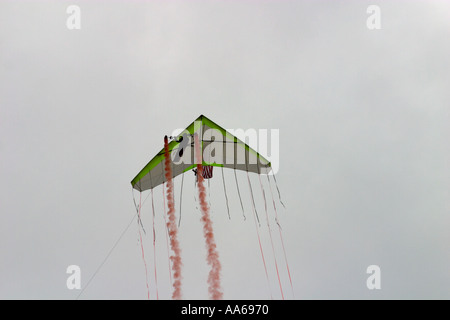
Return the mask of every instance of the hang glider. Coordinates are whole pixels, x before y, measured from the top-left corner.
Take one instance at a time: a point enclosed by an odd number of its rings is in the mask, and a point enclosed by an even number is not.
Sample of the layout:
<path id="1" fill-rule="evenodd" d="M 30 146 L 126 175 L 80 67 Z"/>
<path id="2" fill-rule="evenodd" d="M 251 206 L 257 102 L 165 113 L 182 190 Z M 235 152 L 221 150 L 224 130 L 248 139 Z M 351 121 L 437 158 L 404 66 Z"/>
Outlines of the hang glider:
<path id="1" fill-rule="evenodd" d="M 194 135 L 198 134 L 201 145 L 202 159 L 202 165 L 206 167 L 222 167 L 261 174 L 268 174 L 271 169 L 271 163 L 256 151 L 242 141 L 208 118 L 203 115 L 201 115 L 169 143 L 169 150 L 171 154 L 171 161 L 173 177 L 177 176 L 196 167 L 194 141 Z M 164 171 L 164 148 L 159 151 L 131 182 L 133 188 L 141 192 L 155 187 L 166 182 Z M 206 172 L 213 171 L 209 170 L 203 170 Z"/>

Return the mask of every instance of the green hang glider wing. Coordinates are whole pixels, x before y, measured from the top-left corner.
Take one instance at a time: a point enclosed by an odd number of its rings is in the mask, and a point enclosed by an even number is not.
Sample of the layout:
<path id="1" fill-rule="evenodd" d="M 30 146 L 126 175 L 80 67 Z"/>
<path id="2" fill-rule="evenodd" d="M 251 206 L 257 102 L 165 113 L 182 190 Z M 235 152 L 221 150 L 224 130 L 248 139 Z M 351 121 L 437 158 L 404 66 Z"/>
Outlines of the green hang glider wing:
<path id="1" fill-rule="evenodd" d="M 270 162 L 253 149 L 236 137 L 206 117 L 201 115 L 182 132 L 169 143 L 169 148 L 171 155 L 172 172 L 174 177 L 196 167 L 194 151 L 194 133 L 199 135 L 202 148 L 202 165 L 207 166 L 215 166 L 229 168 L 262 174 L 266 174 L 270 172 L 271 168 Z M 154 188 L 166 181 L 164 167 L 164 147 L 150 161 L 137 175 L 131 182 L 133 188 L 139 191 L 143 191 Z"/>

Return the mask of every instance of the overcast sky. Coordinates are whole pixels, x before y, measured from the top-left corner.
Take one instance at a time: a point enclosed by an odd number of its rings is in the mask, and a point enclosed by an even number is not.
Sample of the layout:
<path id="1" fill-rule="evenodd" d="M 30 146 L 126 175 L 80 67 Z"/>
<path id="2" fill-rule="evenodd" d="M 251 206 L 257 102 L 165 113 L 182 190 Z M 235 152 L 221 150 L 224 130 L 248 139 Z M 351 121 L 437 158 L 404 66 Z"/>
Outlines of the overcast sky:
<path id="1" fill-rule="evenodd" d="M 280 129 L 278 184 L 286 210 L 274 194 L 293 285 L 291 290 L 266 177 L 262 177 L 267 198 L 275 255 L 286 299 L 407 299 L 430 298 L 450 299 L 450 170 L 449 127 L 450 93 L 450 5 L 449 1 L 57 1 L 1 1 L 0 11 L 0 299 L 75 299 L 81 291 L 66 288 L 67 266 L 78 265 L 81 269 L 81 284 L 83 289 L 135 214 L 130 181 L 162 147 L 164 135 L 187 126 L 202 113 L 226 129 Z M 225 299 L 258 299 L 281 298 L 264 210 L 264 201 L 257 175 L 250 175 L 261 224 L 259 230 L 268 271 L 266 280 L 252 214 L 250 194 L 245 173 L 237 173 L 247 220 L 243 218 L 233 172 L 224 170 L 231 221 L 228 217 L 220 170 L 215 170 L 210 185 L 212 215 L 222 267 L 222 283 Z M 133 222 L 79 299 L 147 299 L 146 279 L 137 223 Z M 179 234 L 184 265 L 183 298 L 207 299 L 207 266 L 192 173 L 185 174 Z M 154 189 L 158 297 L 166 299 L 171 297 L 164 232 L 162 187 Z M 144 244 L 151 299 L 156 298 L 152 236 L 151 197 L 143 204 Z M 81 30 L 68 30 L 66 8 L 73 3 L 81 8 Z M 369 290 L 366 285 L 368 265 L 378 265 L 381 270 L 381 290 Z M 367 29 L 368 5 L 377 4 L 381 11 L 381 30 Z M 181 177 L 175 179 L 176 208 L 178 217 Z"/>

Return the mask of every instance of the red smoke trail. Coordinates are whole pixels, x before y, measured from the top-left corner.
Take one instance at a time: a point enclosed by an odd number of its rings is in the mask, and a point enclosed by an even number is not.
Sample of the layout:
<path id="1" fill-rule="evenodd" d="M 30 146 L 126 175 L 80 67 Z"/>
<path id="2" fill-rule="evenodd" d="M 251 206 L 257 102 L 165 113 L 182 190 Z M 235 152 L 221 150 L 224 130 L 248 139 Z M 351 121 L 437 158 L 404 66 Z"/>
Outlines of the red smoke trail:
<path id="1" fill-rule="evenodd" d="M 222 299 L 223 295 L 221 288 L 220 277 L 221 265 L 219 259 L 219 255 L 216 246 L 214 236 L 212 223 L 209 212 L 209 207 L 206 198 L 206 191 L 203 183 L 204 179 L 203 177 L 202 156 L 200 148 L 199 139 L 197 134 L 195 134 L 195 148 L 196 152 L 197 174 L 200 204 L 202 215 L 201 221 L 203 222 L 203 231 L 206 243 L 207 251 L 207 262 L 211 267 L 208 278 L 208 282 L 209 286 L 208 290 L 211 298 L 215 300 Z"/>
<path id="2" fill-rule="evenodd" d="M 163 181 L 163 186 L 162 191 L 163 197 L 164 215 L 163 214 L 164 220 L 164 222 L 166 226 L 166 229 L 164 233 L 165 233 L 166 241 L 167 254 L 169 271 L 169 280 L 170 284 L 172 284 L 171 265 L 170 259 L 170 255 L 169 250 L 170 252 L 169 245 L 168 234 L 166 212 L 166 205 L 165 198 L 166 200 L 165 194 L 164 187 L 165 189 L 165 184 Z"/>
<path id="3" fill-rule="evenodd" d="M 173 286 L 174 290 L 172 296 L 172 298 L 177 300 L 181 299 L 181 278 L 182 280 L 181 271 L 182 266 L 181 255 L 181 251 L 177 237 L 178 231 L 176 222 L 173 192 L 174 191 L 170 154 L 169 152 L 168 139 L 166 135 L 164 138 L 165 162 L 165 177 L 167 181 L 168 219 L 167 225 L 169 232 L 170 240 L 170 244 L 173 251 L 174 255 L 170 257 L 173 263 L 172 268 L 174 272 L 174 279 Z"/>
<path id="4" fill-rule="evenodd" d="M 144 264 L 145 268 L 146 280 L 147 291 L 148 295 L 148 299 L 150 299 L 149 283 L 148 278 L 147 266 L 145 258 L 144 251 L 140 226 L 138 225 L 139 234 L 141 247 L 142 257 Z M 138 214 L 138 218 L 141 219 L 140 215 L 141 211 L 142 201 L 142 193 L 140 193 L 140 197 Z"/>

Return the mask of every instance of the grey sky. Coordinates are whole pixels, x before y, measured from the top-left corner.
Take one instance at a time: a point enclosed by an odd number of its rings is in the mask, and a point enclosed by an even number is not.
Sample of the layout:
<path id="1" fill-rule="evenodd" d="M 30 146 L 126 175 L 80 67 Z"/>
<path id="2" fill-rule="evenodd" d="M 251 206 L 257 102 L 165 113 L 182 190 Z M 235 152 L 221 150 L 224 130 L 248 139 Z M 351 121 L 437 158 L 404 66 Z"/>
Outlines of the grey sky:
<path id="1" fill-rule="evenodd" d="M 163 145 L 163 136 L 189 124 L 202 113 L 226 128 L 280 129 L 280 167 L 277 178 L 286 211 L 276 199 L 296 299 L 384 299 L 450 298 L 449 202 L 450 178 L 449 162 L 450 4 L 445 1 L 114 1 L 0 1 L 0 299 L 42 298 L 74 299 L 80 291 L 66 289 L 67 265 L 80 265 L 84 286 L 135 213 L 129 182 Z M 210 186 L 213 221 L 223 268 L 224 299 L 265 299 L 280 296 L 266 224 L 262 222 L 260 231 L 269 274 L 269 287 L 261 261 L 245 174 L 239 175 L 247 219 L 243 220 L 232 172 L 225 172 L 232 219 L 227 218 L 220 170 L 216 170 Z M 133 223 L 81 298 L 88 299 L 146 299 L 145 272 L 141 256 L 137 223 Z M 207 299 L 207 268 L 192 174 L 185 175 L 180 236 L 184 266 L 184 298 Z M 158 287 L 161 298 L 170 298 L 165 241 L 163 231 L 161 188 L 155 188 Z M 152 298 L 155 298 L 150 199 L 143 208 L 145 250 Z M 278 235 L 272 219 L 272 231 L 285 297 L 292 298 Z M 372 264 L 380 265 L 382 290 L 369 291 L 366 286 L 366 267 Z M 66 29 L 66 7 L 75 3 L 81 7 L 81 30 Z M 376 3 L 381 9 L 381 30 L 367 30 L 367 5 Z M 264 217 L 264 204 L 257 176 L 251 176 L 260 217 Z M 180 181 L 177 177 L 175 196 L 179 196 Z"/>

